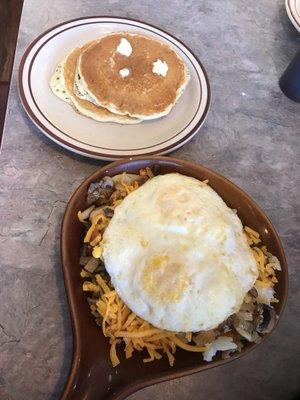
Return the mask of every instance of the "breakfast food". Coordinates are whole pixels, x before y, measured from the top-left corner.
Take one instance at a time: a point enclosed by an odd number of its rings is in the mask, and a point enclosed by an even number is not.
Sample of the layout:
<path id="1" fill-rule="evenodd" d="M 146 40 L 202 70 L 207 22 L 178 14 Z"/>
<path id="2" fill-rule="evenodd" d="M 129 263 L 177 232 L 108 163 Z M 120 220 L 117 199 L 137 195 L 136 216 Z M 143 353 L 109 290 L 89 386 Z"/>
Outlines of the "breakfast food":
<path id="1" fill-rule="evenodd" d="M 116 210 L 113 218 L 104 233 L 102 242 L 104 263 L 113 285 L 120 296 L 133 312 L 159 328 L 179 332 L 209 330 L 214 328 L 239 309 L 247 292 L 251 289 L 258 275 L 256 262 L 244 234 L 242 225 L 238 217 L 212 188 L 194 178 L 174 173 L 155 177 L 144 184 L 141 188 L 125 198 Z"/>
<path id="2" fill-rule="evenodd" d="M 78 90 L 74 84 L 77 63 L 79 55 L 90 46 L 90 42 L 84 46 L 77 48 L 70 53 L 62 64 L 58 65 L 54 74 L 51 79 L 50 84 L 51 89 L 58 97 L 72 105 L 79 113 L 100 122 L 115 122 L 125 124 L 134 124 L 139 122 L 139 120 L 125 115 L 119 115 L 112 113 L 107 109 L 103 107 L 100 107 L 87 100 L 78 96 Z"/>
<path id="3" fill-rule="evenodd" d="M 184 63 L 175 52 L 168 46 L 153 39 L 138 34 L 116 33 L 105 37 L 90 46 L 81 56 L 78 63 L 78 78 L 83 89 L 94 101 L 97 105 L 105 107 L 116 114 L 127 115 L 142 119 L 151 119 L 160 117 L 167 114 L 176 102 L 183 91 L 188 81 L 188 74 Z"/>
<path id="4" fill-rule="evenodd" d="M 68 102 L 80 113 L 98 121 L 107 121 L 131 124 L 140 122 L 144 120 L 158 118 L 168 114 L 183 92 L 189 80 L 189 73 L 182 59 L 167 45 L 146 36 L 124 32 L 117 32 L 88 43 L 72 51 L 63 62 L 58 65 L 55 72 L 50 81 L 50 86 L 54 94 L 63 100 Z"/>
<path id="5" fill-rule="evenodd" d="M 237 214 L 226 205 L 220 197 L 207 183 L 178 174 L 155 175 L 149 168 L 140 171 L 139 175 L 125 174 L 103 178 L 100 182 L 92 183 L 89 188 L 87 197 L 88 209 L 78 213 L 78 217 L 87 227 L 81 261 L 82 268 L 81 275 L 84 279 L 83 290 L 93 293 L 89 300 L 92 313 L 111 343 L 111 359 L 114 366 L 120 363 L 116 347 L 123 342 L 126 359 L 131 357 L 134 351 L 147 350 L 149 355 L 144 362 L 160 359 L 163 352 L 168 358 L 170 365 L 174 365 L 176 348 L 180 347 L 188 351 L 201 352 L 205 361 L 210 361 L 219 350 L 224 358 L 235 352 L 241 350 L 245 341 L 258 342 L 261 335 L 271 330 L 276 320 L 275 311 L 271 303 L 276 302 L 274 286 L 277 282 L 275 272 L 280 269 L 279 261 L 260 244 L 259 234 L 247 226 L 243 229 Z"/>

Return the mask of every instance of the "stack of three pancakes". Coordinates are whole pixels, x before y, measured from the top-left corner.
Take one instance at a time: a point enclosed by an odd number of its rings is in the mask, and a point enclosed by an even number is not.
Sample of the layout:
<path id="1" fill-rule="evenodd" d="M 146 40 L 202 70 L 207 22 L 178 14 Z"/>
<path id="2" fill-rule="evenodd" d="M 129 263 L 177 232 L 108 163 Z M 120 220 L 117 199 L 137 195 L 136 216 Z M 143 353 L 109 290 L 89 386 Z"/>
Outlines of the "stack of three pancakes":
<path id="1" fill-rule="evenodd" d="M 62 63 L 58 65 L 50 83 L 50 87 L 57 96 L 68 102 L 80 113 L 101 122 L 115 122 L 125 124 L 134 124 L 146 120 L 158 118 L 168 114 L 183 92 L 189 80 L 188 71 L 182 59 L 168 46 L 151 38 L 137 34 L 118 32 L 106 36 L 77 48 L 70 53 Z"/>

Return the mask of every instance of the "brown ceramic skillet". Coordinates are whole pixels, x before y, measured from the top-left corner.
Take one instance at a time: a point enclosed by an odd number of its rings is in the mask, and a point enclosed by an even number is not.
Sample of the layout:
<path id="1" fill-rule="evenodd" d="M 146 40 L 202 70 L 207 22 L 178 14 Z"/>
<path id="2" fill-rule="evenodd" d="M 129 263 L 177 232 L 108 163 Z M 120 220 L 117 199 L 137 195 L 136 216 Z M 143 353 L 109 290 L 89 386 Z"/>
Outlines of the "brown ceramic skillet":
<path id="1" fill-rule="evenodd" d="M 263 242 L 273 254 L 277 256 L 282 266 L 282 271 L 278 273 L 278 281 L 276 291 L 280 302 L 275 305 L 277 314 L 281 315 L 286 302 L 288 287 L 288 272 L 284 252 L 279 238 L 270 221 L 256 203 L 244 192 L 224 177 L 202 166 L 182 160 L 165 157 L 138 158 L 121 160 L 103 167 L 87 178 L 74 193 L 69 202 L 62 222 L 61 243 L 62 263 L 66 289 L 70 308 L 74 337 L 73 358 L 70 374 L 62 396 L 62 400 L 83 400 L 101 399 L 119 400 L 124 399 L 133 392 L 152 384 L 184 376 L 210 368 L 222 365 L 228 362 L 217 357 L 210 363 L 204 362 L 200 354 L 177 350 L 175 363 L 174 367 L 170 367 L 166 359 L 144 364 L 140 353 L 128 360 L 121 358 L 121 364 L 116 368 L 112 368 L 109 357 L 109 344 L 107 338 L 103 337 L 102 330 L 95 323 L 86 300 L 86 296 L 82 290 L 82 280 L 80 276 L 79 258 L 81 245 L 83 237 L 83 228 L 77 219 L 77 212 L 86 208 L 86 194 L 89 184 L 106 175 L 112 176 L 124 172 L 137 173 L 142 167 L 158 165 L 161 174 L 176 172 L 194 177 L 200 180 L 208 179 L 211 187 L 222 197 L 229 207 L 236 209 L 244 225 L 248 225 L 260 233 Z M 256 347 L 256 344 L 247 344 L 240 353 L 232 357 L 229 361 L 240 357 Z"/>

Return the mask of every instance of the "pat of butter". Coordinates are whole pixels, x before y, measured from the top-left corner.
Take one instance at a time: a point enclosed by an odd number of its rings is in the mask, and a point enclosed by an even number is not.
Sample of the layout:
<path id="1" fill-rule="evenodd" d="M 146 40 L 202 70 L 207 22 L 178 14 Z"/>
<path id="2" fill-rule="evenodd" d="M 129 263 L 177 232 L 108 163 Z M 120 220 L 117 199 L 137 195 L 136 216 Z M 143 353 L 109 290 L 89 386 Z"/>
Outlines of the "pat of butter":
<path id="1" fill-rule="evenodd" d="M 117 52 L 124 56 L 129 57 L 132 53 L 132 47 L 128 40 L 125 38 L 121 38 L 120 44 L 119 44 L 117 48 Z"/>
<path id="2" fill-rule="evenodd" d="M 130 70 L 128 68 L 124 68 L 119 71 L 119 75 L 123 78 L 127 77 L 130 73 Z"/>
<path id="3" fill-rule="evenodd" d="M 153 63 L 153 67 L 152 72 L 158 75 L 166 76 L 168 71 L 168 66 L 166 62 L 159 59 L 158 59 L 154 62 Z"/>

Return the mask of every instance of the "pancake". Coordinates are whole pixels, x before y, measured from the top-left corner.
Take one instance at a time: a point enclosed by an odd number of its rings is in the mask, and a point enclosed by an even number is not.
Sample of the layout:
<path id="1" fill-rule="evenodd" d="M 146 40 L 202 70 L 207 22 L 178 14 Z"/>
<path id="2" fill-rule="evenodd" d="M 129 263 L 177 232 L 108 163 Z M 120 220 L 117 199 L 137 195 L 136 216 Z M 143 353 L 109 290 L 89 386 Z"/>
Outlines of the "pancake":
<path id="1" fill-rule="evenodd" d="M 64 65 L 64 78 L 67 92 L 69 95 L 77 110 L 82 114 L 101 122 L 105 121 L 108 122 L 116 122 L 126 124 L 135 124 L 141 121 L 137 119 L 127 116 L 117 115 L 111 112 L 107 109 L 96 105 L 87 100 L 78 97 L 78 91 L 76 91 L 76 86 L 74 86 L 74 80 L 78 58 L 83 51 L 88 48 L 92 44 L 88 43 L 82 47 L 74 50 L 66 59 Z"/>
<path id="2" fill-rule="evenodd" d="M 69 95 L 66 90 L 65 82 L 63 74 L 63 68 L 64 62 L 58 64 L 53 75 L 52 76 L 49 83 L 51 89 L 54 94 L 62 100 L 72 105 L 72 101 Z"/>
<path id="3" fill-rule="evenodd" d="M 74 79 L 76 70 L 77 60 L 80 54 L 92 44 L 87 42 L 87 44 L 72 51 L 66 58 L 64 62 L 58 65 L 55 72 L 50 81 L 50 86 L 55 95 L 72 105 L 79 113 L 100 122 L 114 122 L 124 124 L 135 124 L 140 122 L 140 120 L 127 116 L 117 115 L 112 113 L 107 109 L 103 107 L 100 107 L 92 103 L 85 98 L 78 97 L 78 92 L 74 86 Z"/>
<path id="4" fill-rule="evenodd" d="M 153 119 L 168 114 L 185 89 L 189 79 L 187 68 L 181 58 L 168 46 L 151 38 L 136 34 L 121 32 L 103 37 L 83 51 L 78 62 L 78 73 L 76 82 L 79 86 L 81 92 L 93 99 L 95 103 L 106 108 L 114 113 L 144 119 Z"/>
<path id="5" fill-rule="evenodd" d="M 103 235 L 103 257 L 106 270 L 110 275 L 112 284 L 123 301 L 135 314 L 159 328 L 179 332 L 194 332 L 213 329 L 240 309 L 245 295 L 253 286 L 258 274 L 257 265 L 244 233 L 242 224 L 236 213 L 228 207 L 219 195 L 208 185 L 193 178 L 176 173 L 156 176 L 128 195 L 116 208 L 113 216 Z"/>

